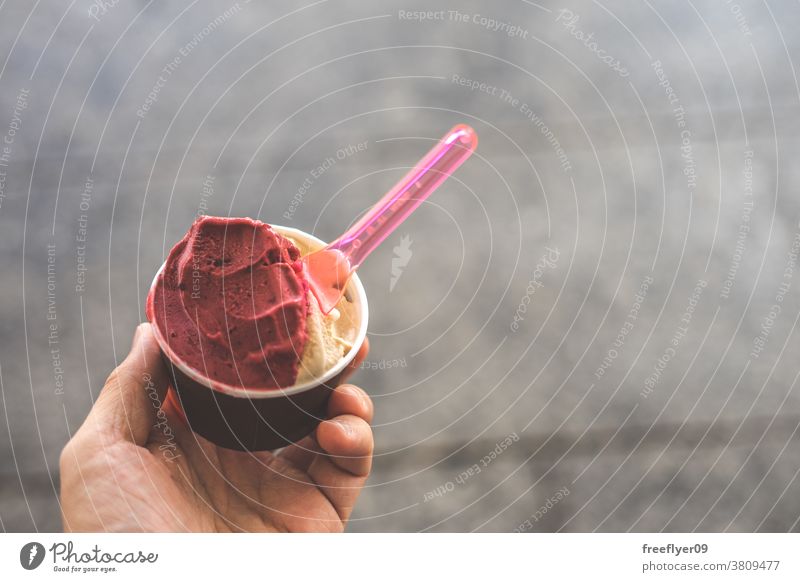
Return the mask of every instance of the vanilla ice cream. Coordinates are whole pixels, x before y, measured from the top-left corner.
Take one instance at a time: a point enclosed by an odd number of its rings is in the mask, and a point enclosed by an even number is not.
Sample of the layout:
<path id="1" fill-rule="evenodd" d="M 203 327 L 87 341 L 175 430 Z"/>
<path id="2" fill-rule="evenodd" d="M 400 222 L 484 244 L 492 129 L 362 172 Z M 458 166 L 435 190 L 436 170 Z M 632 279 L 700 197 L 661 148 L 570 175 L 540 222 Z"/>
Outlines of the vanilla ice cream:
<path id="1" fill-rule="evenodd" d="M 355 340 L 358 328 L 357 309 L 346 293 L 341 298 L 334 309 L 326 316 L 321 311 L 316 297 L 309 290 L 308 295 L 308 314 L 306 328 L 308 336 L 300 363 L 296 384 L 303 384 L 322 376 L 339 362 L 351 349 Z M 303 256 L 318 249 L 322 246 L 313 241 L 299 239 L 297 236 L 280 233 L 297 246 Z"/>

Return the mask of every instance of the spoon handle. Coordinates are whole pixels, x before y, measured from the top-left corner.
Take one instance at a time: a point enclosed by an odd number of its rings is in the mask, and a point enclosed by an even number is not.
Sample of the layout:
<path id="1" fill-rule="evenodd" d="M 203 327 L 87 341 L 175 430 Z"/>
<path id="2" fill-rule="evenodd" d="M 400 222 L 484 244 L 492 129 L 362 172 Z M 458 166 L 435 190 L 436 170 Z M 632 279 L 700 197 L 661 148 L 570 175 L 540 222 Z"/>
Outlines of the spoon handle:
<path id="1" fill-rule="evenodd" d="M 347 257 L 351 270 L 355 270 L 372 251 L 385 239 L 449 176 L 470 156 L 477 146 L 477 135 L 471 127 L 460 123 L 454 127 L 377 203 L 345 233 L 327 247 L 328 249 L 337 250 Z"/>

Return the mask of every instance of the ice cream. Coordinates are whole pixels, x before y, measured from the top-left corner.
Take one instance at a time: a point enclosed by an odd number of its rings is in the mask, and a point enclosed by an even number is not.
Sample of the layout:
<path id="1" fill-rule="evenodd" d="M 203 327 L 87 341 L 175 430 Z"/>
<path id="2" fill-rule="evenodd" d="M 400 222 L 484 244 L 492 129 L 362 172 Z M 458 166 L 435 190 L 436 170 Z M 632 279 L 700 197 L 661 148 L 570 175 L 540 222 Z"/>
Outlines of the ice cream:
<path id="1" fill-rule="evenodd" d="M 313 249 L 311 243 L 287 238 L 265 223 L 245 218 L 200 217 L 171 251 L 148 299 L 148 317 L 176 357 L 203 376 L 222 384 L 247 388 L 286 388 L 318 378 L 334 366 L 352 347 L 356 325 L 352 304 L 345 297 L 331 314 L 323 316 L 308 286 L 299 257 Z"/>
<path id="2" fill-rule="evenodd" d="M 353 345 L 357 326 L 357 315 L 355 306 L 346 295 L 342 298 L 334 309 L 327 316 L 322 313 L 314 295 L 309 291 L 307 295 L 309 308 L 306 326 L 307 339 L 296 383 L 301 384 L 321 376 L 349 352 Z M 296 245 L 302 256 L 319 249 L 320 245 L 308 240 L 287 236 L 286 238 Z"/>

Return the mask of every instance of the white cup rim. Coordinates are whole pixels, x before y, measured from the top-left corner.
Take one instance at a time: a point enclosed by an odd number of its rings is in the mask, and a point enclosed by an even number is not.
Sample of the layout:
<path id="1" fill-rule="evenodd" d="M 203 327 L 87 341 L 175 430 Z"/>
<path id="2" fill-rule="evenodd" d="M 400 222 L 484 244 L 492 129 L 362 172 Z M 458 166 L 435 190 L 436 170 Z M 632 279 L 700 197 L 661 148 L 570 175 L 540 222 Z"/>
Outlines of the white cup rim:
<path id="1" fill-rule="evenodd" d="M 171 363 L 192 380 L 213 390 L 238 398 L 275 398 L 292 396 L 324 384 L 342 372 L 352 362 L 362 345 L 366 337 L 368 321 L 368 306 L 365 290 L 357 274 L 354 273 L 348 283 L 347 289 L 355 300 L 360 319 L 357 333 L 352 347 L 340 360 L 336 365 L 323 375 L 301 384 L 297 384 L 288 388 L 244 388 L 209 379 L 199 371 L 189 366 L 177 356 L 166 341 L 157 324 L 151 322 L 155 337 L 161 349 L 167 356 Z M 282 235 L 292 237 L 323 247 L 328 243 L 295 228 L 269 224 L 270 226 Z M 159 277 L 165 266 L 166 260 L 157 271 L 151 284 L 149 294 L 153 292 Z"/>

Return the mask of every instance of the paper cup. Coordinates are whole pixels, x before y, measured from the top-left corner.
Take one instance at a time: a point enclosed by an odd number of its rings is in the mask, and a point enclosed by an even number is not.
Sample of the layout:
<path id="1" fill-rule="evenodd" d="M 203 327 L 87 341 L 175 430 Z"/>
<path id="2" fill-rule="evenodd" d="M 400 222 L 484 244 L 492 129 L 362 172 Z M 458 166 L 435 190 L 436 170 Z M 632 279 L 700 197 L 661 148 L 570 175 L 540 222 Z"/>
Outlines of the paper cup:
<path id="1" fill-rule="evenodd" d="M 297 441 L 311 433 L 327 415 L 327 404 L 332 391 L 341 383 L 342 373 L 353 360 L 365 340 L 368 320 L 368 309 L 365 291 L 357 275 L 353 275 L 347 286 L 346 295 L 355 305 L 358 318 L 358 328 L 353 346 L 336 365 L 321 377 L 310 382 L 282 389 L 249 389 L 221 383 L 207 377 L 201 372 L 188 366 L 173 352 L 155 321 L 152 299 L 158 277 L 163 269 L 163 264 L 151 284 L 146 311 L 170 373 L 171 382 L 170 389 L 181 407 L 189 425 L 194 432 L 220 446 L 231 449 L 253 451 L 277 449 Z M 326 243 L 297 229 L 271 225 L 280 234 L 303 241 L 314 247 L 322 248 Z"/>

